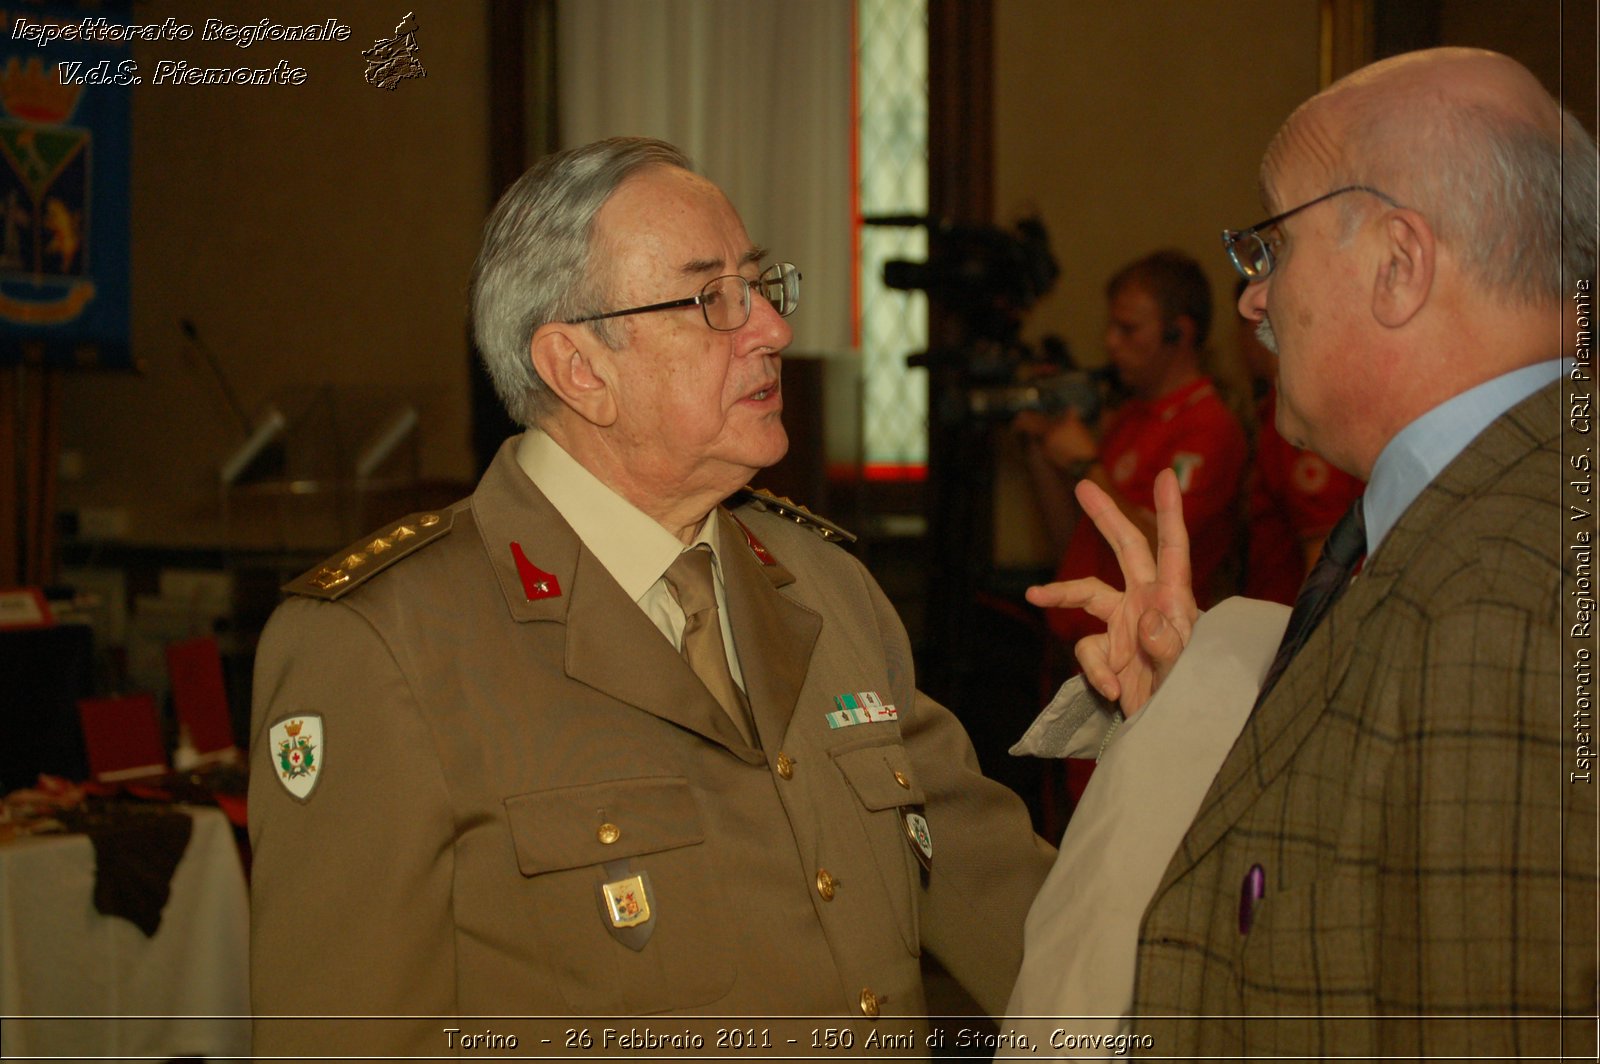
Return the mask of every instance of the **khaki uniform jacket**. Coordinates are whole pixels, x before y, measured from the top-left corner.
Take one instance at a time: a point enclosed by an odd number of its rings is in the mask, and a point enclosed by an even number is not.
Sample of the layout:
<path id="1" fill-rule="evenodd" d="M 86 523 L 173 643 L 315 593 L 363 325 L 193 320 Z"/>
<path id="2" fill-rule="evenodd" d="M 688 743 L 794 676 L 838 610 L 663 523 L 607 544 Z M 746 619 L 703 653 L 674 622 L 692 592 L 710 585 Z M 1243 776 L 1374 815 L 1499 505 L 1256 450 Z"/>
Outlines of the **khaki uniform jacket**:
<path id="1" fill-rule="evenodd" d="M 1133 1031 L 1151 1039 L 1147 1055 L 1485 1056 L 1558 1052 L 1562 1008 L 1593 1016 L 1595 1007 L 1595 787 L 1569 783 L 1571 722 L 1563 708 L 1571 650 L 1562 623 L 1566 520 L 1559 504 L 1563 412 L 1555 383 L 1494 421 L 1413 503 L 1244 726 L 1145 912 L 1139 940 Z M 1566 1052 L 1595 1054 L 1593 1020 L 1566 1027 Z M 1251 902 L 1252 869 L 1260 869 L 1261 899 Z"/>
<path id="2" fill-rule="evenodd" d="M 450 530 L 332 602 L 292 597 L 271 618 L 257 655 L 250 804 L 253 867 L 252 990 L 258 1053 L 446 1053 L 440 1021 L 365 1026 L 262 1021 L 268 1015 L 608 1016 L 813 1014 L 860 1019 L 868 994 L 886 1016 L 925 1012 L 918 957 L 927 948 L 991 1013 L 1003 1007 L 1020 962 L 1022 920 L 1052 858 L 1013 793 L 981 776 L 965 732 L 946 709 L 916 691 L 906 633 L 878 587 L 859 562 L 806 527 L 747 503 L 736 514 L 756 542 L 723 558 L 729 615 L 763 749 L 749 748 L 683 659 L 591 555 L 516 464 L 508 443 L 471 497 L 449 510 Z M 304 802 L 280 785 L 268 736 L 272 724 L 309 713 L 322 716 L 323 744 L 316 785 Z M 649 926 L 616 930 L 603 910 L 600 885 L 643 874 Z M 899 719 L 830 728 L 836 695 L 876 692 Z M 924 873 L 905 831 L 908 811 L 924 815 L 933 841 L 932 869 Z M 559 592 L 529 600 L 512 544 Z M 745 545 L 745 534 L 730 521 L 721 542 Z M 455 1023 L 469 1033 L 495 1024 Z"/>

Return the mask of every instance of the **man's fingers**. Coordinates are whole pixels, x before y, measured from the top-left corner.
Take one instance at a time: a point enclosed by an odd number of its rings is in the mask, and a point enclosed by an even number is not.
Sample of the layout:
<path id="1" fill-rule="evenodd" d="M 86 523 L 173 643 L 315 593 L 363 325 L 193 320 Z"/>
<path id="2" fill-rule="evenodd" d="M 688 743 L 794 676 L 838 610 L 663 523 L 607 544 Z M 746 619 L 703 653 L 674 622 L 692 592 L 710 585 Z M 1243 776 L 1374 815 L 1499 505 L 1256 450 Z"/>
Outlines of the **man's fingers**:
<path id="1" fill-rule="evenodd" d="M 1189 540 L 1183 518 L 1182 496 L 1175 473 L 1169 467 L 1158 474 L 1154 484 L 1156 511 L 1158 552 L 1156 563 L 1156 571 L 1159 582 L 1169 587 L 1182 587 L 1187 593 L 1192 587 Z"/>
<path id="2" fill-rule="evenodd" d="M 1048 608 L 1077 608 L 1084 609 L 1100 620 L 1107 620 L 1122 599 L 1122 594 L 1096 578 L 1084 578 L 1029 587 L 1025 593 L 1026 600 L 1037 606 Z"/>
<path id="3" fill-rule="evenodd" d="M 1126 587 L 1157 580 L 1157 568 L 1150 554 L 1148 541 L 1144 535 L 1099 486 L 1088 480 L 1077 483 L 1075 494 L 1080 506 L 1112 548 L 1118 559 Z M 1183 539 L 1185 562 L 1187 558 L 1187 538 Z M 1179 502 L 1181 526 L 1181 496 Z"/>
<path id="4" fill-rule="evenodd" d="M 1120 687 L 1115 670 L 1110 667 L 1107 657 L 1108 645 L 1107 635 L 1101 634 L 1080 639 L 1074 648 L 1074 652 L 1086 681 L 1106 699 L 1115 702 L 1120 695 Z"/>
<path id="5" fill-rule="evenodd" d="M 1138 638 L 1141 651 L 1152 665 L 1154 672 L 1153 690 L 1166 678 L 1184 648 L 1185 637 L 1174 624 L 1158 610 L 1151 609 L 1141 616 L 1138 627 Z"/>

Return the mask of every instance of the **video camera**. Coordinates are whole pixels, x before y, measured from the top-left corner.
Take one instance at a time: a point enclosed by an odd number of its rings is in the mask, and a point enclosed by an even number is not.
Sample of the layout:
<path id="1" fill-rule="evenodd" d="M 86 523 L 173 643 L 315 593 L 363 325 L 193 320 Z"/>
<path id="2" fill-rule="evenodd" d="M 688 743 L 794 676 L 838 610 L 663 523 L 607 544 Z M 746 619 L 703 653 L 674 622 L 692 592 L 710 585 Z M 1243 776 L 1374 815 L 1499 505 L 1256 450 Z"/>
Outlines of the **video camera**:
<path id="1" fill-rule="evenodd" d="M 912 215 L 863 217 L 864 225 L 928 227 L 931 252 L 926 262 L 892 260 L 884 263 L 883 280 L 890 289 L 924 291 L 959 320 L 966 340 L 961 346 L 911 355 L 911 365 L 954 366 L 961 399 L 949 396 L 938 407 L 946 419 L 1005 420 L 1027 409 L 1055 415 L 1073 409 L 1087 424 L 1097 420 L 1115 378 L 1109 370 L 1080 371 L 1065 343 L 1056 336 L 1045 337 L 1036 349 L 1020 340 L 1022 315 L 1050 290 L 1059 274 L 1046 229 L 1038 218 L 1023 219 L 1011 230 L 990 226 L 958 226 Z"/>
<path id="2" fill-rule="evenodd" d="M 1092 370 L 1067 370 L 1036 378 L 1030 381 L 974 388 L 967 390 L 967 410 L 972 417 L 983 419 L 1008 420 L 1023 411 L 1037 411 L 1051 416 L 1073 411 L 1086 425 L 1096 422 L 1115 387 L 1114 369 L 1104 367 Z"/>
<path id="3" fill-rule="evenodd" d="M 892 260 L 883 264 L 884 285 L 899 290 L 922 290 L 961 319 L 972 337 L 1008 346 L 1016 343 L 1023 313 L 1050 289 L 1059 273 L 1045 228 L 1037 218 L 1023 219 L 1013 232 L 992 226 L 963 226 L 933 222 L 926 217 L 905 215 L 863 218 L 868 225 L 929 227 L 931 252 L 926 262 Z"/>

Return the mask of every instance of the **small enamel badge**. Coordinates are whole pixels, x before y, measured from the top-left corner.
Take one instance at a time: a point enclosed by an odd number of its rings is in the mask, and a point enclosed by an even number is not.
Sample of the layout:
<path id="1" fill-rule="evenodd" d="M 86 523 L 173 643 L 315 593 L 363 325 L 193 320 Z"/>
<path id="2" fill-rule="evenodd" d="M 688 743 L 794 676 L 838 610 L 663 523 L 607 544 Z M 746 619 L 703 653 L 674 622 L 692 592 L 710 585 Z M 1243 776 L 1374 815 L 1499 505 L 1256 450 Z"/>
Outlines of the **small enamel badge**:
<path id="1" fill-rule="evenodd" d="M 898 709 L 892 704 L 885 704 L 876 692 L 860 692 L 835 695 L 836 711 L 826 714 L 830 728 L 836 729 L 861 724 L 898 720 Z"/>
<path id="2" fill-rule="evenodd" d="M 928 823 L 922 815 L 908 810 L 904 814 L 903 826 L 914 855 L 925 870 L 930 870 L 933 857 L 933 843 Z"/>
<path id="3" fill-rule="evenodd" d="M 652 901 L 653 892 L 648 871 L 631 869 L 629 859 L 608 862 L 603 866 L 605 879 L 598 884 L 596 896 L 603 924 L 612 937 L 626 947 L 637 952 L 643 949 L 653 934 L 656 924 Z"/>
<path id="4" fill-rule="evenodd" d="M 292 796 L 301 801 L 306 801 L 317 784 L 325 764 L 325 745 L 322 717 L 316 713 L 282 719 L 270 728 L 268 746 L 278 780 Z"/>
<path id="5" fill-rule="evenodd" d="M 613 927 L 626 928 L 637 926 L 649 920 L 651 915 L 649 901 L 643 879 L 636 875 L 623 880 L 603 884 L 602 890 L 607 906 L 607 911 Z"/>

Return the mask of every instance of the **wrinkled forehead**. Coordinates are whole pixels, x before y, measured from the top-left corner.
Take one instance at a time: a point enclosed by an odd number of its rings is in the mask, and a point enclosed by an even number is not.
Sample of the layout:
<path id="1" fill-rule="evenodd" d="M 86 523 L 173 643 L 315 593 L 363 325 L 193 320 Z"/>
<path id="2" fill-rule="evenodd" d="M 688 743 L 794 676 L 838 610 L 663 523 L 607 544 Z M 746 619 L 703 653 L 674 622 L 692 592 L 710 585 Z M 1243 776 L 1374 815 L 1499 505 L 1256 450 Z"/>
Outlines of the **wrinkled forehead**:
<path id="1" fill-rule="evenodd" d="M 680 284 L 700 284 L 714 276 L 736 272 L 761 251 L 753 249 L 740 218 L 723 192 L 706 178 L 682 169 L 656 166 L 629 177 L 612 194 L 599 213 L 597 223 L 601 275 L 608 283 L 627 289 L 638 287 L 656 294 L 658 288 Z"/>
<path id="2" fill-rule="evenodd" d="M 721 265 L 731 246 L 736 260 L 750 245 L 741 218 L 721 189 L 704 176 L 673 167 L 657 166 L 631 176 L 616 189 L 601 210 L 599 218 L 602 230 L 619 255 L 648 250 L 651 257 L 663 257 L 674 264 L 714 260 Z"/>
<path id="3" fill-rule="evenodd" d="M 1332 98 L 1320 95 L 1308 101 L 1295 111 L 1274 136 L 1263 158 L 1258 177 L 1262 201 L 1269 213 L 1278 213 L 1322 193 L 1338 171 L 1348 168 L 1347 145 L 1348 117 Z"/>

